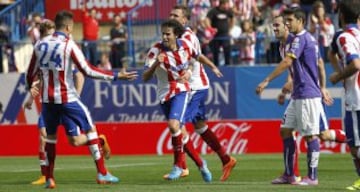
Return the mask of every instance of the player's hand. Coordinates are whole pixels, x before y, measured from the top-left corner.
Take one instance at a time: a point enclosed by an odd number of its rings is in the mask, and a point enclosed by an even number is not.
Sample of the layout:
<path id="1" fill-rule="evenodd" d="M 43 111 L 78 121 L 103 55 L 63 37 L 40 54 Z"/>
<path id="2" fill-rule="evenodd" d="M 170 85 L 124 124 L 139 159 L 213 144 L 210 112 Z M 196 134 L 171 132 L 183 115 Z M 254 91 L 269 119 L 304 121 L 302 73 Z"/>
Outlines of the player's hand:
<path id="1" fill-rule="evenodd" d="M 35 85 L 31 87 L 30 90 L 31 97 L 34 98 L 39 95 L 39 89 L 37 85 Z"/>
<path id="2" fill-rule="evenodd" d="M 293 86 L 293 85 L 292 81 L 287 81 L 289 82 L 286 82 L 282 88 L 282 92 L 283 94 L 287 94 L 291 93 Z"/>
<path id="3" fill-rule="evenodd" d="M 221 78 L 219 77 L 223 77 L 223 75 L 220 70 L 216 67 L 217 68 L 212 69 L 213 73 L 218 77 Z"/>
<path id="4" fill-rule="evenodd" d="M 335 72 L 331 74 L 329 78 L 329 79 L 333 85 L 334 84 L 335 84 L 339 82 L 340 80 L 340 73 L 339 72 Z"/>
<path id="5" fill-rule="evenodd" d="M 314 23 L 318 23 L 319 21 L 317 17 L 313 14 L 311 17 L 312 22 Z"/>
<path id="6" fill-rule="evenodd" d="M 32 95 L 30 98 L 29 96 L 29 100 L 28 98 L 24 104 L 24 108 L 26 109 L 30 109 L 28 110 L 32 109 L 33 100 Z"/>
<path id="7" fill-rule="evenodd" d="M 285 99 L 286 95 L 287 94 L 281 93 L 280 93 L 277 98 L 277 101 L 279 105 L 284 105 L 285 101 L 286 97 Z"/>
<path id="8" fill-rule="evenodd" d="M 190 80 L 192 74 L 191 71 L 187 70 L 186 70 L 177 81 L 180 83 L 184 83 Z"/>
<path id="9" fill-rule="evenodd" d="M 160 63 L 164 63 L 166 55 L 164 54 L 166 53 L 160 53 L 157 57 L 157 61 Z"/>
<path id="10" fill-rule="evenodd" d="M 128 72 L 124 71 L 120 71 L 118 74 L 117 78 L 121 80 L 130 80 L 128 81 L 135 80 L 138 76 L 137 71 L 132 71 Z"/>
<path id="11" fill-rule="evenodd" d="M 267 86 L 269 82 L 269 81 L 264 80 L 264 81 L 259 84 L 256 89 L 256 94 L 260 95 L 262 92 Z"/>
<path id="12" fill-rule="evenodd" d="M 333 99 L 330 94 L 326 88 L 322 88 L 321 90 L 323 102 L 327 105 L 329 106 L 333 104 Z"/>

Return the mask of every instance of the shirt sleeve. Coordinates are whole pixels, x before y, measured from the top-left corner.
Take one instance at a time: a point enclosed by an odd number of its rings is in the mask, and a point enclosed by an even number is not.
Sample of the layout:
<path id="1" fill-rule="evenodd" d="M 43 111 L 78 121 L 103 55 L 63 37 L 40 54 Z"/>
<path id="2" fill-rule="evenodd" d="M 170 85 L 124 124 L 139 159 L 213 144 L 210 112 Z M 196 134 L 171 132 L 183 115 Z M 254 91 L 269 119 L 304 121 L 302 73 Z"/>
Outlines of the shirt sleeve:
<path id="1" fill-rule="evenodd" d="M 156 59 L 159 54 L 160 50 L 156 47 L 152 47 L 147 54 L 147 56 L 145 62 L 144 69 L 148 69 L 149 68 L 155 63 Z"/>
<path id="2" fill-rule="evenodd" d="M 286 55 L 291 57 L 291 58 L 295 59 L 299 58 L 302 53 L 304 48 L 305 42 L 300 41 L 300 37 L 296 36 L 292 41 L 290 45 L 290 48 Z"/>
<path id="3" fill-rule="evenodd" d="M 359 58 L 359 54 L 358 51 L 359 45 L 355 45 L 359 42 L 350 34 L 345 33 L 341 34 L 337 40 L 338 49 L 340 50 L 341 49 L 346 60 L 346 64 L 352 63 L 350 62 L 353 60 Z"/>
<path id="4" fill-rule="evenodd" d="M 88 63 L 85 58 L 82 52 L 79 48 L 75 43 L 74 41 L 70 40 L 69 39 L 69 43 L 70 55 L 71 59 L 75 64 L 79 71 L 80 71 L 84 74 L 93 78 L 100 79 L 111 80 L 115 80 L 116 75 L 114 72 L 110 71 L 106 71 L 96 67 Z"/>

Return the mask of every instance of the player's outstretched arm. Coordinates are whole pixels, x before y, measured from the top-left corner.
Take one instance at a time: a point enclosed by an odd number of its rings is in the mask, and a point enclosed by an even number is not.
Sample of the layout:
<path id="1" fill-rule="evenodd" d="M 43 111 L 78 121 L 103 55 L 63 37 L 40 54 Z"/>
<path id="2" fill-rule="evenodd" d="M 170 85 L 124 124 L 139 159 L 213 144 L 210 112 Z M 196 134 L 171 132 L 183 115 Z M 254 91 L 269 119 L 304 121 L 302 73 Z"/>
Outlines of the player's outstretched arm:
<path id="1" fill-rule="evenodd" d="M 329 50 L 328 53 L 328 58 L 332 67 L 335 70 L 333 71 L 340 72 L 342 70 L 340 66 L 339 65 L 339 59 L 336 54 L 336 53 L 331 50 Z"/>
<path id="2" fill-rule="evenodd" d="M 211 68 L 211 69 L 216 76 L 219 77 L 223 77 L 223 74 L 221 72 L 214 63 L 205 56 L 202 54 L 200 54 L 198 58 L 198 61 L 206 65 Z"/>
<path id="3" fill-rule="evenodd" d="M 292 62 L 293 59 L 289 56 L 286 56 L 277 66 L 272 72 L 270 75 L 269 75 L 260 83 L 259 84 L 256 89 L 256 94 L 260 95 L 265 88 L 266 88 L 270 81 L 271 81 L 277 77 L 281 74 L 287 69 L 291 66 Z"/>
<path id="4" fill-rule="evenodd" d="M 345 67 L 344 70 L 332 73 L 329 78 L 332 83 L 335 84 L 351 76 L 357 72 L 360 68 L 360 59 L 358 58 L 351 60 L 350 64 Z"/>
<path id="5" fill-rule="evenodd" d="M 123 80 L 127 80 L 131 81 L 136 79 L 138 76 L 138 75 L 137 71 L 132 71 L 128 72 L 123 70 L 119 72 L 117 78 L 118 79 Z"/>

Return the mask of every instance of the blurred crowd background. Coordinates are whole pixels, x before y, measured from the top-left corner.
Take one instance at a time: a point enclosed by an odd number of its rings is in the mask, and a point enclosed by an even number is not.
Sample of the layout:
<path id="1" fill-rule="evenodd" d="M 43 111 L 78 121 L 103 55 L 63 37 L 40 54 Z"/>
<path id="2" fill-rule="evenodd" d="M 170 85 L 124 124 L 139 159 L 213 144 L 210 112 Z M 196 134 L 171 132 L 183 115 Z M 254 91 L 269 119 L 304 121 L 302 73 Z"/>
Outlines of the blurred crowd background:
<path id="1" fill-rule="evenodd" d="M 168 14 L 172 6 L 179 4 L 187 5 L 191 11 L 189 26 L 196 32 L 201 42 L 203 51 L 209 58 L 214 59 L 214 52 L 211 47 L 216 46 L 215 56 L 219 58 L 214 63 L 220 66 L 248 66 L 277 64 L 280 60 L 278 49 L 279 44 L 275 38 L 272 28 L 272 18 L 286 8 L 291 7 L 300 7 L 307 13 L 307 30 L 312 33 L 318 41 L 320 53 L 326 63 L 328 61 L 326 54 L 335 31 L 339 28 L 337 8 L 338 0 L 207 0 L 139 0 L 137 4 L 128 9 L 123 9 L 119 12 L 106 12 L 96 7 L 93 0 L 69 0 L 71 7 L 76 2 L 77 10 L 82 16 L 75 25 L 72 38 L 78 42 L 91 64 L 107 69 L 120 69 L 126 67 L 142 67 L 148 48 L 161 37 L 159 27 Z M 17 72 L 25 72 L 31 55 L 33 43 L 39 38 L 39 24 L 45 19 L 52 19 L 47 17 L 50 0 L 0 0 L 0 73 Z M 229 23 L 217 22 L 211 19 L 220 12 L 227 15 Z M 103 19 L 106 14 L 107 20 Z"/>

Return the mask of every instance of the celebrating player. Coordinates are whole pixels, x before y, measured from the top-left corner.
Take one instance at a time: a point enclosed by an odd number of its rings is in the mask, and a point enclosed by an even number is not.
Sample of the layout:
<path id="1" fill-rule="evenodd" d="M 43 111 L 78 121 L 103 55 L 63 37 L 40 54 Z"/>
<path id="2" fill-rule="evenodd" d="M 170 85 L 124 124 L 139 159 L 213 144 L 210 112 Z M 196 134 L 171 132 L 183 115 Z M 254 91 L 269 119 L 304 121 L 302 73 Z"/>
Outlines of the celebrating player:
<path id="1" fill-rule="evenodd" d="M 184 28 L 177 20 L 171 19 L 166 21 L 161 25 L 162 37 L 162 41 L 153 45 L 149 51 L 145 65 L 145 70 L 143 74 L 143 80 L 146 81 L 150 80 L 155 73 L 157 80 L 158 97 L 160 101 L 162 109 L 168 121 L 168 127 L 172 135 L 172 142 L 174 153 L 174 166 L 167 179 L 172 180 L 180 178 L 183 168 L 184 160 L 183 147 L 185 143 L 182 133 L 180 129 L 184 123 L 184 119 L 190 90 L 190 85 L 186 78 L 184 77 L 189 68 L 190 61 L 194 58 L 203 62 L 211 62 L 203 55 L 199 54 L 189 41 L 179 38 L 184 32 Z M 207 167 L 206 161 L 200 158 L 199 154 L 194 150 L 192 150 L 192 157 L 201 172 L 204 181 L 209 182 L 212 180 L 212 176 Z M 187 146 L 193 145 L 191 140 L 187 137 Z"/>
<path id="2" fill-rule="evenodd" d="M 46 188 L 55 188 L 54 170 L 56 151 L 55 152 L 57 126 L 62 123 L 67 131 L 75 128 L 74 124 L 86 132 L 86 135 L 89 142 L 88 146 L 95 161 L 97 169 L 97 181 L 99 184 L 110 183 L 115 183 L 120 180 L 109 173 L 105 166 L 103 156 L 100 151 L 100 143 L 96 129 L 88 110 L 80 100 L 74 86 L 72 75 L 73 63 L 84 74 L 94 78 L 109 80 L 121 79 L 124 80 L 131 80 L 137 77 L 136 72 L 125 72 L 116 73 L 109 71 L 103 71 L 92 66 L 87 63 L 81 51 L 75 43 L 69 36 L 72 32 L 74 23 L 72 13 L 65 11 L 61 11 L 56 14 L 55 21 L 56 32 L 51 37 L 40 41 L 34 50 L 26 76 L 26 81 L 29 88 L 33 86 L 33 82 L 36 76 L 40 74 L 43 84 L 43 90 L 41 94 L 43 115 L 47 134 L 45 149 L 48 164 L 46 176 Z"/>

